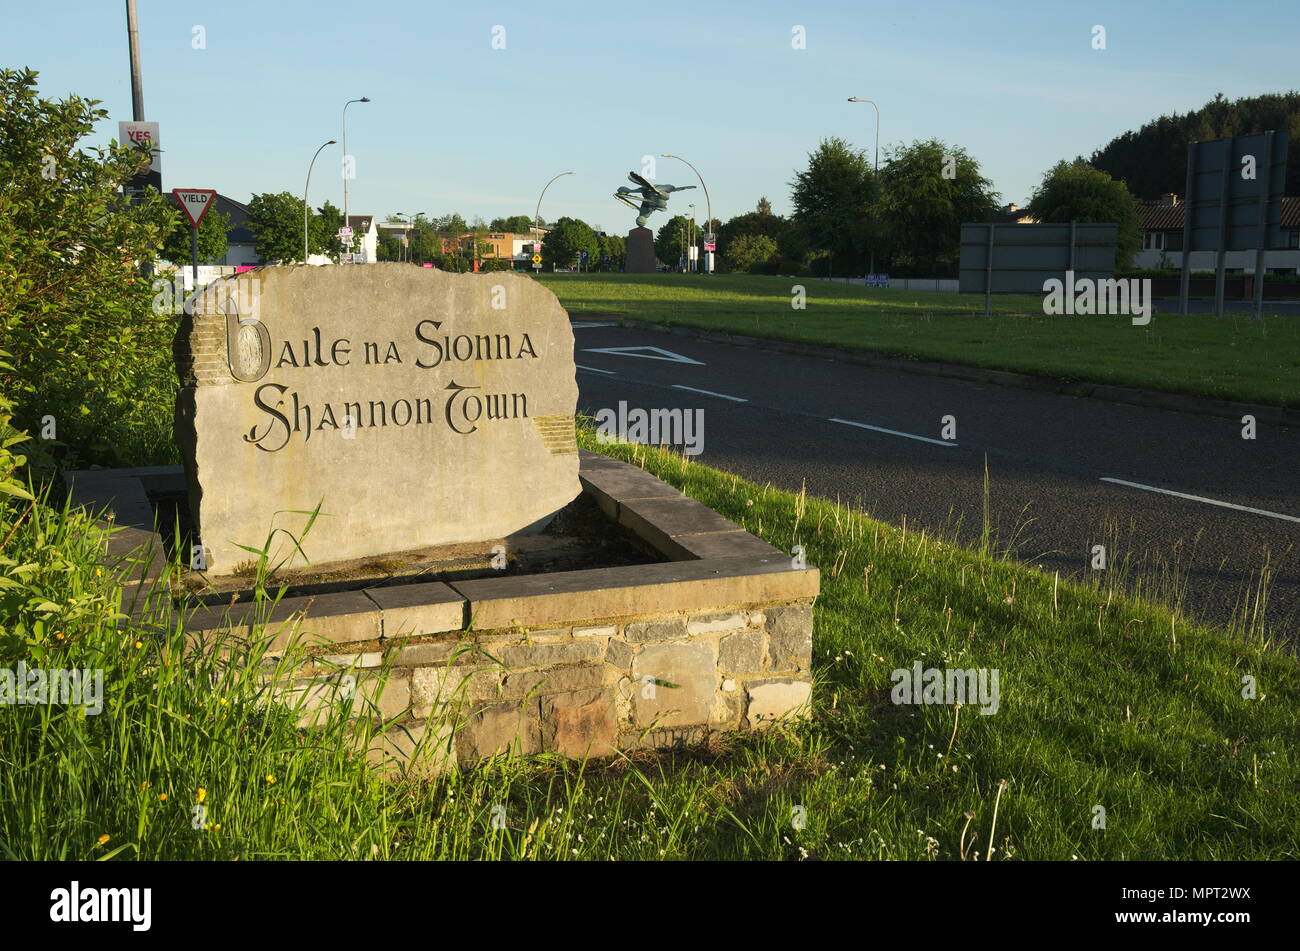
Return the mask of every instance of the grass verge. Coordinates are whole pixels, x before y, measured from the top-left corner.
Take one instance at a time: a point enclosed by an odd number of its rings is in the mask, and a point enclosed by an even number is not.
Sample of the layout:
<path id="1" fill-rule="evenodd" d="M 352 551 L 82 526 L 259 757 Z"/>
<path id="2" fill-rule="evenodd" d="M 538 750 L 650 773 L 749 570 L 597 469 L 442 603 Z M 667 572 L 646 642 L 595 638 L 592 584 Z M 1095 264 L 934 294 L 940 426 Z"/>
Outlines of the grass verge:
<path id="1" fill-rule="evenodd" d="M 538 276 L 575 318 L 588 314 L 620 314 L 631 318 L 874 353 L 913 360 L 936 361 L 1033 374 L 1066 381 L 1117 384 L 1224 399 L 1294 407 L 1300 404 L 1300 317 L 1268 315 L 1258 320 L 1247 314 L 1177 316 L 1154 314 L 1147 326 L 1135 326 L 1124 316 L 1050 316 L 1043 314 L 1041 296 L 995 296 L 993 316 L 984 318 L 982 296 L 866 288 L 811 279 L 737 275 L 546 274 Z M 791 307 L 793 286 L 806 290 L 806 309 Z"/>
<path id="2" fill-rule="evenodd" d="M 608 859 L 1255 859 L 1300 857 L 1300 668 L 1257 628 L 1218 632 L 1111 589 L 1067 583 L 983 551 L 965 550 L 886 525 L 838 504 L 757 485 L 653 448 L 602 445 L 601 451 L 635 462 L 783 549 L 801 543 L 823 577 L 816 609 L 814 710 L 807 723 L 729 741 L 715 752 L 649 753 L 605 763 L 572 763 L 551 757 L 503 758 L 433 780 L 384 781 L 348 744 L 353 727 L 341 717 L 301 730 L 294 712 L 264 702 L 278 668 L 252 644 L 181 662 L 182 632 L 161 624 L 123 625 L 118 576 L 96 566 L 103 536 L 82 513 L 5 495 L 0 545 L 0 664 L 103 670 L 104 706 L 99 715 L 53 704 L 0 706 L 0 854 L 13 859 L 449 858 Z M 891 703 L 891 672 L 919 661 L 926 667 L 990 668 L 1000 672 L 999 711 Z M 1243 698 L 1243 677 L 1255 678 L 1258 699 Z"/>

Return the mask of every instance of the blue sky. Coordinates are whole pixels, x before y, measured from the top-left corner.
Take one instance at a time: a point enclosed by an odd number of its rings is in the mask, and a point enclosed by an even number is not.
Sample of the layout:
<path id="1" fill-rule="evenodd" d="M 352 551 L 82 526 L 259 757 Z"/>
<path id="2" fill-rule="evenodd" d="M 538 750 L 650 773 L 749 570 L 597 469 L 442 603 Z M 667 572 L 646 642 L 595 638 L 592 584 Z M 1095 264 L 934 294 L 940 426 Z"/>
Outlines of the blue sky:
<path id="1" fill-rule="evenodd" d="M 146 118 L 161 123 L 164 187 L 212 187 L 241 201 L 260 191 L 302 191 L 308 163 L 322 141 L 341 138 L 342 103 L 364 95 L 375 101 L 348 109 L 348 144 L 358 168 L 349 190 L 352 213 L 459 212 L 467 218 L 531 213 L 542 185 L 556 172 L 575 170 L 550 187 L 542 216 L 574 215 L 613 232 L 632 228 L 634 213 L 609 197 L 646 154 L 677 153 L 693 162 L 705 177 L 717 218 L 749 211 L 764 193 L 781 214 L 789 211 L 789 181 L 822 136 L 838 135 L 871 152 L 874 122 L 872 107 L 845 102 L 850 95 L 874 99 L 881 107 L 880 147 L 934 136 L 973 153 L 1006 201 L 1024 202 L 1051 163 L 1090 151 L 1161 113 L 1197 108 L 1219 91 L 1231 98 L 1295 88 L 1300 5 L 1265 2 L 1011 2 L 639 3 L 467 3 L 138 0 Z M 111 115 L 98 138 L 116 137 L 116 120 L 132 118 L 125 17 L 122 0 L 42 1 L 9 6 L 0 43 L 0 64 L 38 69 L 42 94 L 58 98 L 72 92 L 102 100 Z M 339 145 L 324 151 L 313 172 L 311 202 L 342 201 Z M 696 185 L 693 173 L 678 161 L 659 159 L 656 181 Z M 702 221 L 705 196 L 698 190 L 672 199 L 675 212 L 693 200 Z M 1093 25 L 1106 27 L 1106 50 L 1092 49 Z M 791 48 L 796 25 L 806 30 L 806 49 Z M 505 49 L 492 49 L 493 27 L 504 27 Z M 205 28 L 206 49 L 193 48 L 194 27 Z"/>

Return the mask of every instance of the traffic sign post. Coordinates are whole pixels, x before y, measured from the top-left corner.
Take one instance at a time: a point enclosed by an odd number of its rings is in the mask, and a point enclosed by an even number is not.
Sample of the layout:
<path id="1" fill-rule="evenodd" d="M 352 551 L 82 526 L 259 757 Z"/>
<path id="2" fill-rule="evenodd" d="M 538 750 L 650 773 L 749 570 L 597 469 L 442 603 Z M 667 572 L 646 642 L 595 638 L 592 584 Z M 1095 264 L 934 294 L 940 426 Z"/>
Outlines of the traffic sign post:
<path id="1" fill-rule="evenodd" d="M 540 270 L 542 266 L 542 256 L 538 253 L 534 253 L 532 257 L 533 266 L 534 270 Z"/>
<path id="2" fill-rule="evenodd" d="M 215 203 L 216 191 L 211 189 L 187 189 L 179 188 L 172 190 L 172 194 L 179 204 L 191 226 L 192 271 L 196 291 L 198 287 L 198 232 L 200 224 L 208 209 Z"/>

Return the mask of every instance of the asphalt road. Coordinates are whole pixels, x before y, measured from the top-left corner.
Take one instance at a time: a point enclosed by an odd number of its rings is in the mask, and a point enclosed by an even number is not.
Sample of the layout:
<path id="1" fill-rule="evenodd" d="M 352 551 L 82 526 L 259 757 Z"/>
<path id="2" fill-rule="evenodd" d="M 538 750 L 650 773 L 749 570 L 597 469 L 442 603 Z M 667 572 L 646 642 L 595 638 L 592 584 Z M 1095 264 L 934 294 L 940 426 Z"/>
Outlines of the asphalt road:
<path id="1" fill-rule="evenodd" d="M 984 467 L 988 464 L 990 520 L 999 542 L 1023 561 L 1073 576 L 1091 571 L 1093 545 L 1106 545 L 1109 569 L 1150 576 L 1170 567 L 1185 581 L 1184 609 L 1211 622 L 1226 623 L 1265 565 L 1273 572 L 1268 598 L 1270 628 L 1295 645 L 1300 639 L 1300 431 L 1260 424 L 1255 440 L 1243 439 L 1239 421 L 865 367 L 593 322 L 574 321 L 580 409 L 587 414 L 618 407 L 703 409 L 703 451 L 695 459 L 753 480 L 855 504 L 880 520 L 972 541 L 981 535 Z M 956 439 L 942 438 L 944 416 L 955 416 Z M 668 359 L 660 350 L 695 362 Z M 593 352 L 626 348 L 633 353 Z"/>

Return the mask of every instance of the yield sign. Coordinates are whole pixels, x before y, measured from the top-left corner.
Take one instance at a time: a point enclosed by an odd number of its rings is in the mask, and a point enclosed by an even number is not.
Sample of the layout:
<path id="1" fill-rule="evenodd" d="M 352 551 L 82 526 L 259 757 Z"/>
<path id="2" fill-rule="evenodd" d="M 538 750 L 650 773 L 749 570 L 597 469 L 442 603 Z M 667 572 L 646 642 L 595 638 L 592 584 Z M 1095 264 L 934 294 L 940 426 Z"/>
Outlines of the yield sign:
<path id="1" fill-rule="evenodd" d="M 193 227 L 197 228 L 207 211 L 215 201 L 216 191 L 211 189 L 186 189 L 178 188 L 172 190 L 172 194 L 180 204 L 181 208 Z"/>
<path id="2" fill-rule="evenodd" d="M 650 346 L 634 346 L 632 347 L 604 348 L 584 348 L 584 352 L 592 352 L 659 360 L 696 365 L 706 365 L 702 362 L 661 348 Z"/>

